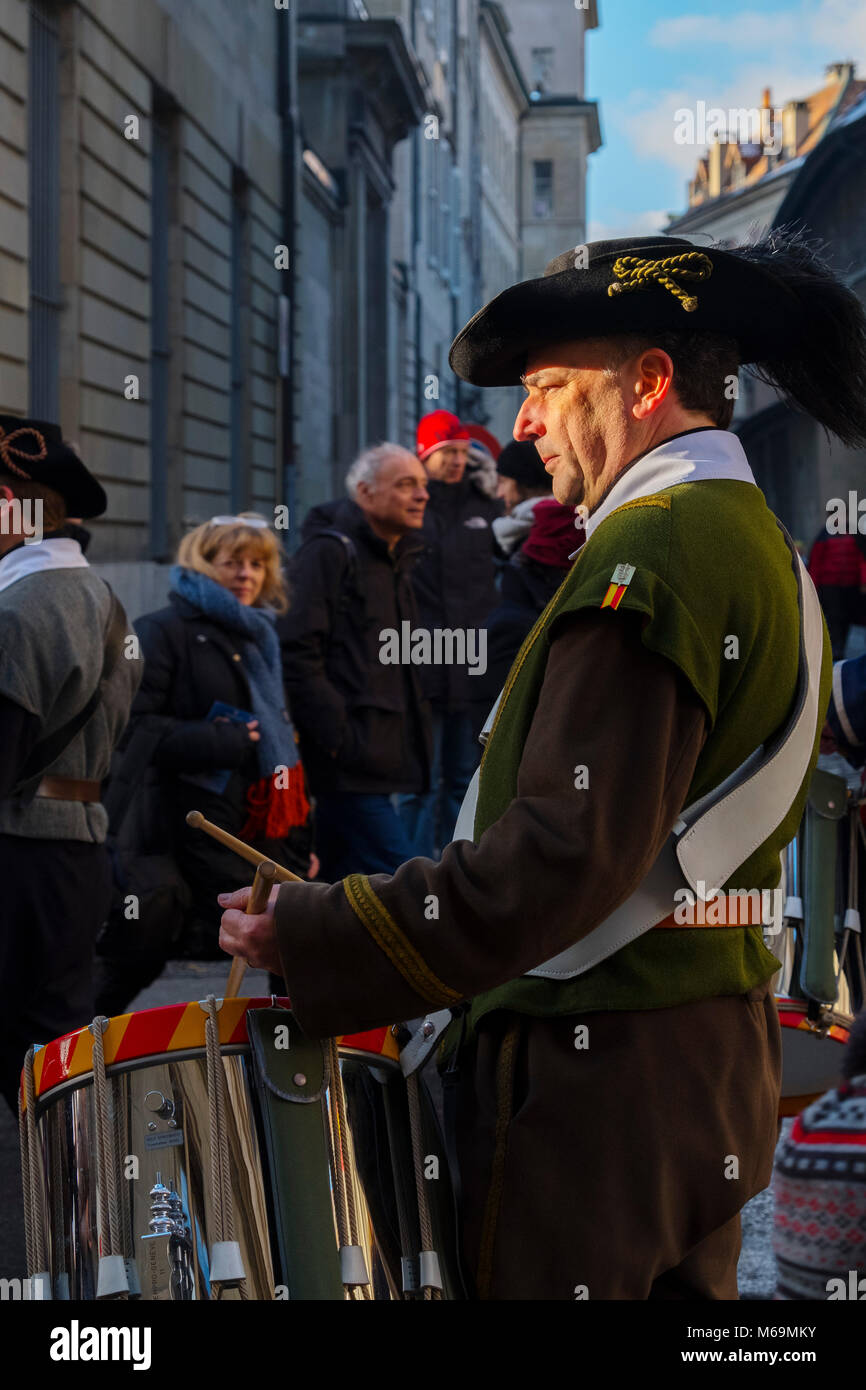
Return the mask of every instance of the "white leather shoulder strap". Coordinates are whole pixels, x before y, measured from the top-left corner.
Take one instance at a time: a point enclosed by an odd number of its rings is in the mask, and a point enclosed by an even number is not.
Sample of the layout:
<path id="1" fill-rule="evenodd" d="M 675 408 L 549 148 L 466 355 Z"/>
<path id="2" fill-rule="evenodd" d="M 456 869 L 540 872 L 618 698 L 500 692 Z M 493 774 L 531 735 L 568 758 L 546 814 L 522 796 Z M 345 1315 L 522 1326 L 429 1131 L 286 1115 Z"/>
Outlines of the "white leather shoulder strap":
<path id="1" fill-rule="evenodd" d="M 694 891 L 699 880 L 707 886 L 703 897 L 719 889 L 773 832 L 788 813 L 805 777 L 814 747 L 819 715 L 818 709 L 823 648 L 823 622 L 816 590 L 798 554 L 796 568 L 801 616 L 799 681 L 793 711 L 783 732 L 765 751 L 757 767 L 697 818 L 687 815 L 682 819 L 694 821 L 678 840 L 677 855 L 682 871 Z"/>
<path id="2" fill-rule="evenodd" d="M 797 689 L 791 715 L 772 745 L 756 749 L 722 784 L 684 810 L 646 878 L 619 908 L 581 940 L 552 959 L 526 973 L 533 976 L 563 980 L 583 973 L 665 919 L 672 912 L 677 890 L 687 884 L 696 895 L 705 898 L 717 891 L 778 827 L 796 797 L 811 759 L 819 715 L 818 709 L 823 651 L 823 621 L 815 588 L 786 531 L 779 525 L 795 560 L 800 618 L 800 657 Z M 453 838 L 473 840 L 480 771 L 475 771 L 461 807 Z M 482 739 L 489 733 L 501 695 L 485 723 Z"/>
<path id="3" fill-rule="evenodd" d="M 817 728 L 823 645 L 823 622 L 815 588 L 787 533 L 781 528 L 795 559 L 800 617 L 800 657 L 797 690 L 792 712 L 781 734 L 766 748 L 759 748 L 723 783 L 684 811 L 647 876 L 624 904 L 579 942 L 527 974 L 554 979 L 572 978 L 586 971 L 659 923 L 673 911 L 676 892 L 686 881 L 696 895 L 705 898 L 720 888 L 781 823 L 797 795 L 811 760 Z"/>

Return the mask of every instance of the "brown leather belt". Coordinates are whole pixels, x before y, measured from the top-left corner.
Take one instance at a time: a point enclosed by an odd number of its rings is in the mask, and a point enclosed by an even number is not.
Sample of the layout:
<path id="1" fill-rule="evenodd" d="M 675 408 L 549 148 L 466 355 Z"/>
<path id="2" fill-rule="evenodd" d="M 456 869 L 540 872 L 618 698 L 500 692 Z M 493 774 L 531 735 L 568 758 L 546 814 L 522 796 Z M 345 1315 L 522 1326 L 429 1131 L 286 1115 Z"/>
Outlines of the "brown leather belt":
<path id="1" fill-rule="evenodd" d="M 99 801 L 101 796 L 101 782 L 55 777 L 44 777 L 37 788 L 35 795 L 41 797 L 87 803 Z"/>

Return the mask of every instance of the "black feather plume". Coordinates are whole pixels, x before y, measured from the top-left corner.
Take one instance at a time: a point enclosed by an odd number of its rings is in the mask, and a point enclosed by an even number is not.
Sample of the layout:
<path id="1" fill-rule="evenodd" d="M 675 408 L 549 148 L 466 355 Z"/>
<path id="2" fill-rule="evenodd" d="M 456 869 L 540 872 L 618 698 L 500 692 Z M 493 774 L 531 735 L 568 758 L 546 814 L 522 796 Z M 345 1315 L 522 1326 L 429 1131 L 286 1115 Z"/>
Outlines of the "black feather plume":
<path id="1" fill-rule="evenodd" d="M 750 370 L 759 379 L 778 389 L 787 403 L 812 415 L 822 426 L 850 447 L 866 446 L 866 314 L 857 296 L 842 283 L 826 259 L 824 245 L 808 238 L 802 228 L 790 225 L 773 229 L 758 241 L 732 249 L 732 253 L 776 276 L 796 297 L 795 329 L 791 335 L 780 335 L 779 353 L 750 364 Z"/>

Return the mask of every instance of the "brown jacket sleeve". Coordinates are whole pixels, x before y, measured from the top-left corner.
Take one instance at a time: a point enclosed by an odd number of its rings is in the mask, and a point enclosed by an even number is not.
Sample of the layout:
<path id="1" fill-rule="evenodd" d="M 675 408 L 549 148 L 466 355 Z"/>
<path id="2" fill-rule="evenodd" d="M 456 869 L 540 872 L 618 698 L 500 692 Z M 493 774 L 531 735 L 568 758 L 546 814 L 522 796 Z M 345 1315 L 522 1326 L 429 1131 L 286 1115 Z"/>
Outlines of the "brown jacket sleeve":
<path id="1" fill-rule="evenodd" d="M 597 612 L 576 614 L 552 641 L 543 687 L 520 763 L 517 797 L 475 845 L 465 839 L 447 846 L 439 863 L 417 857 L 391 875 L 370 876 L 371 895 L 352 893 L 352 879 L 336 885 L 283 885 L 276 911 L 278 943 L 289 994 L 302 1027 L 314 1037 L 353 1031 L 414 1017 L 514 979 L 584 937 L 630 895 L 649 869 L 683 806 L 705 734 L 705 709 L 672 664 L 642 646 L 638 614 Z M 576 766 L 588 768 L 588 787 L 575 787 Z"/>

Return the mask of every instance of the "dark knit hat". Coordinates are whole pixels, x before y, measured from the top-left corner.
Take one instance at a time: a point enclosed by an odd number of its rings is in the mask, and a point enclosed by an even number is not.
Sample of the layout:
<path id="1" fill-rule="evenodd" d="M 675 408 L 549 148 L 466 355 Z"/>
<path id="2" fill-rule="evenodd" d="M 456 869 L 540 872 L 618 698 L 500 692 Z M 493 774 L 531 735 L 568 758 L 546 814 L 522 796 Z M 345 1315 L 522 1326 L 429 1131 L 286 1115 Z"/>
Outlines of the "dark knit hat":
<path id="1" fill-rule="evenodd" d="M 497 472 L 501 476 L 510 478 L 522 485 L 533 489 L 544 487 L 552 490 L 552 477 L 546 471 L 533 441 L 511 441 L 503 449 L 497 462 Z"/>
<path id="2" fill-rule="evenodd" d="M 651 335 L 673 330 L 731 338 L 737 343 L 739 361 L 851 446 L 866 444 L 866 315 L 856 295 L 837 278 L 815 246 L 791 228 L 776 228 L 760 241 L 728 249 L 696 246 L 684 239 L 661 236 L 601 241 L 564 252 L 548 264 L 543 275 L 507 288 L 473 316 L 453 342 L 448 359 L 456 375 L 480 387 L 519 384 L 529 354 L 556 343 L 617 335 Z"/>
<path id="3" fill-rule="evenodd" d="M 103 514 L 107 507 L 107 497 L 102 487 L 87 469 L 73 449 L 63 442 L 61 429 L 56 424 L 0 414 L 0 476 L 4 474 L 52 489 L 63 498 L 69 515 L 89 519 Z"/>

